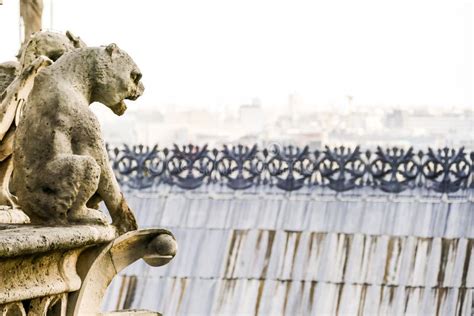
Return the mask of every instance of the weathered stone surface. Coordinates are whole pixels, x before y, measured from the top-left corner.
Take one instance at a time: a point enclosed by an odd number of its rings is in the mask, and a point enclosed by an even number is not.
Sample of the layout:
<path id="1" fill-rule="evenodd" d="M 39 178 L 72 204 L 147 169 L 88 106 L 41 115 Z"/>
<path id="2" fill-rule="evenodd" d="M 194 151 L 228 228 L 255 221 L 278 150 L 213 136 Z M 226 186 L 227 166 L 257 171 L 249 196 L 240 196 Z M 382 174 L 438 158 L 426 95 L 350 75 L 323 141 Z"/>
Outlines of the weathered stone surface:
<path id="1" fill-rule="evenodd" d="M 39 32 L 36 32 L 30 39 L 26 41 L 22 50 L 19 55 L 19 61 L 11 61 L 0 63 L 0 96 L 19 74 L 35 61 L 34 60 L 41 56 L 48 57 L 50 60 L 55 61 L 65 53 L 73 50 L 77 48 L 81 48 L 87 46 L 80 38 L 68 31 L 64 34 L 47 31 L 43 31 Z"/>
<path id="2" fill-rule="evenodd" d="M 96 205 L 98 199 L 103 199 L 115 224 L 122 233 L 137 228 L 133 214 L 124 199 L 112 170 L 108 163 L 108 156 L 102 139 L 98 120 L 88 107 L 93 102 L 100 102 L 107 106 L 117 115 L 123 114 L 126 109 L 124 99 L 136 100 L 143 92 L 144 88 L 141 82 L 141 72 L 128 54 L 118 48 L 114 43 L 106 47 L 78 49 L 65 55 L 52 65 L 41 71 L 35 79 L 35 84 L 27 102 L 15 136 L 13 186 L 18 198 L 18 203 L 33 223 L 104 223 L 105 219 L 99 211 L 90 208 L 86 205 Z"/>
<path id="3" fill-rule="evenodd" d="M 29 306 L 28 315 L 42 315 L 61 316 L 66 315 L 67 303 L 67 293 L 62 293 L 62 294 L 43 297 L 31 300 Z"/>
<path id="4" fill-rule="evenodd" d="M 41 69 L 51 64 L 51 60 L 43 56 L 36 58 L 32 64 L 21 72 L 9 85 L 0 98 L 0 189 L 0 205 L 16 207 L 16 198 L 10 192 L 9 188 L 10 178 L 13 171 L 13 166 L 11 158 L 13 150 L 13 144 L 15 132 L 15 121 L 17 121 L 23 105 L 27 99 L 30 92 L 34 84 L 34 78 Z"/>
<path id="5" fill-rule="evenodd" d="M 126 267 L 140 258 L 151 257 L 155 259 L 156 266 L 167 264 L 176 255 L 177 245 L 175 238 L 169 231 L 162 229 L 147 229 L 145 230 L 131 231 L 119 237 L 104 247 L 86 250 L 81 256 L 78 262 L 78 272 L 83 282 L 80 290 L 70 295 L 68 307 L 68 314 L 73 315 L 97 315 L 100 311 L 102 300 L 107 288 L 114 276 Z M 161 245 L 161 253 L 157 253 L 155 247 L 149 245 L 156 244 L 157 239 Z"/>
<path id="6" fill-rule="evenodd" d="M 41 253 L 58 250 L 67 250 L 97 244 L 108 242 L 118 236 L 115 227 L 108 225 L 74 225 L 52 226 L 18 225 L 4 225 L 0 224 L 0 258 L 6 258 Z"/>
<path id="7" fill-rule="evenodd" d="M 116 228 L 110 225 L 80 225 L 51 227 L 27 225 L 1 225 L 0 231 L 0 310 L 6 315 L 17 315 L 12 313 L 24 313 L 23 304 L 27 309 L 28 315 L 99 315 L 102 299 L 108 286 L 117 273 L 138 259 L 151 256 L 159 266 L 169 262 L 176 254 L 177 246 L 175 238 L 169 231 L 162 229 L 152 229 L 133 231 L 118 237 Z M 143 315 L 156 315 L 156 313 L 137 311 L 124 311 L 124 313 Z M 154 245 L 160 244 L 159 251 Z"/>
<path id="8" fill-rule="evenodd" d="M 0 305 L 0 316 L 21 316 L 26 315 L 26 312 L 21 302 L 15 302 L 8 304 Z"/>
<path id="9" fill-rule="evenodd" d="M 76 265 L 77 259 L 83 249 L 60 250 L 32 255 L 4 259 L 0 259 L 0 279 L 2 283 L 2 289 L 0 292 L 0 304 L 14 301 L 18 301 L 70 292 L 78 290 L 81 285 L 81 280 L 76 271 Z"/>
<path id="10" fill-rule="evenodd" d="M 15 128 L 18 123 L 21 116 L 22 107 L 26 101 L 33 86 L 34 80 L 38 72 L 43 68 L 49 65 L 65 53 L 81 47 L 86 47 L 85 43 L 68 31 L 66 35 L 58 33 L 45 31 L 35 33 L 31 39 L 25 44 L 18 62 L 9 62 L 0 64 L 0 205 L 16 207 L 16 198 L 9 192 L 9 183 L 13 168 L 11 157 L 13 150 L 13 143 L 15 132 Z"/>
<path id="11" fill-rule="evenodd" d="M 46 57 L 43 56 L 37 59 L 36 59 L 16 77 L 14 79 L 5 90 L 0 99 L 0 140 L 2 140 L 2 147 L 6 147 L 3 145 L 5 136 L 10 129 L 15 119 L 17 112 L 17 108 L 22 105 L 26 101 L 31 90 L 34 84 L 34 79 L 39 71 L 53 62 Z M 1 156 L 7 157 L 10 153 L 6 153 Z"/>
<path id="12" fill-rule="evenodd" d="M 29 225 L 0 225 L 0 304 L 40 297 L 44 297 L 78 290 L 82 283 L 76 269 L 76 264 L 79 256 L 83 250 L 91 246 L 103 244 L 113 240 L 118 236 L 115 227 L 108 225 L 87 226 L 83 225 L 50 227 Z M 36 307 L 41 308 L 40 304 Z"/>
<path id="13" fill-rule="evenodd" d="M 48 32 L 41 32 L 34 35 L 23 47 L 19 63 L 0 64 L 0 308 L 0 315 L 99 315 L 102 299 L 109 284 L 116 274 L 134 261 L 143 258 L 151 265 L 158 266 L 168 263 L 176 255 L 177 247 L 175 238 L 169 231 L 161 229 L 137 230 L 135 218 L 121 192 L 109 163 L 98 120 L 88 107 L 92 102 L 101 102 L 119 116 L 127 110 L 123 99 L 136 99 L 144 92 L 140 71 L 129 55 L 113 44 L 106 47 L 86 48 L 83 42 L 69 32 L 64 35 Z M 98 209 L 99 201 L 104 201 L 113 220 L 113 225 L 109 225 L 104 215 Z M 121 314 L 160 315 L 156 313 L 143 311 L 123 311 Z"/>
<path id="14" fill-rule="evenodd" d="M 21 71 L 32 64 L 35 59 L 41 56 L 46 56 L 54 62 L 64 54 L 78 48 L 82 48 L 87 46 L 80 38 L 74 35 L 69 30 L 65 34 L 47 31 L 36 32 L 27 43 L 22 51 L 19 59 L 21 66 Z"/>
<path id="15" fill-rule="evenodd" d="M 19 71 L 20 66 L 19 62 L 12 61 L 8 62 L 0 63 L 0 96 L 14 79 Z"/>
<path id="16" fill-rule="evenodd" d="M 25 224 L 30 223 L 30 220 L 28 216 L 23 212 L 19 209 L 16 209 L 4 206 L 0 206 L 0 225 L 3 224 Z"/>
<path id="17" fill-rule="evenodd" d="M 160 234 L 149 242 L 146 253 L 143 257 L 144 261 L 148 264 L 152 266 L 159 266 L 163 265 L 167 263 L 176 255 L 177 251 L 177 242 L 176 244 L 175 239 L 172 235 L 164 234 Z"/>

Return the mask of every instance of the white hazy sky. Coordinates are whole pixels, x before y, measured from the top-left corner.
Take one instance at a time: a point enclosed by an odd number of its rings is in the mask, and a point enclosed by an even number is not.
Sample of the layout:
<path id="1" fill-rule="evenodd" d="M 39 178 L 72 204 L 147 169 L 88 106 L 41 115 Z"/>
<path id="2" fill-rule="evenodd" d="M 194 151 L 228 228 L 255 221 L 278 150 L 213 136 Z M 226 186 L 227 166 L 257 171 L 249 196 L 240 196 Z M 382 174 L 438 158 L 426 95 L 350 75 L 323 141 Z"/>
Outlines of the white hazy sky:
<path id="1" fill-rule="evenodd" d="M 90 47 L 115 42 L 132 56 L 142 70 L 146 88 L 145 95 L 136 102 L 146 106 L 205 106 L 211 108 L 249 103 L 252 98 L 259 97 L 264 106 L 285 105 L 290 93 L 297 93 L 306 105 L 336 105 L 344 102 L 347 95 L 354 96 L 354 104 L 386 105 L 473 106 L 473 36 L 473 2 L 469 0 L 389 0 L 306 1 L 250 0 L 229 1 L 225 0 L 147 0 L 45 0 L 44 28 L 60 31 L 70 30 L 84 39 Z M 12 59 L 19 46 L 19 0 L 3 0 L 4 4 L 0 8 L 0 62 Z"/>

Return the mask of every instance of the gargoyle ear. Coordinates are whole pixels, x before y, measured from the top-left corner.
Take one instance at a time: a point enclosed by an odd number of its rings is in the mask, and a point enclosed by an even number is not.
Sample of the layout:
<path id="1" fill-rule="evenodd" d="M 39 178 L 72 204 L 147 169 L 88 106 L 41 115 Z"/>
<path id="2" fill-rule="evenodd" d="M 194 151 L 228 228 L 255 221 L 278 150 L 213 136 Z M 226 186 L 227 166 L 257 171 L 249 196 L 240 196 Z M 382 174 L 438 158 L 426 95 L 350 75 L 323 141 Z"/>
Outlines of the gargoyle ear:
<path id="1" fill-rule="evenodd" d="M 118 52 L 118 46 L 114 43 L 112 43 L 108 45 L 105 50 L 106 50 L 106 51 L 111 57 L 114 53 Z"/>
<path id="2" fill-rule="evenodd" d="M 68 38 L 73 44 L 75 48 L 80 48 L 88 46 L 82 41 L 80 37 L 76 36 L 71 32 L 68 30 L 67 32 L 66 30 L 66 35 Z"/>

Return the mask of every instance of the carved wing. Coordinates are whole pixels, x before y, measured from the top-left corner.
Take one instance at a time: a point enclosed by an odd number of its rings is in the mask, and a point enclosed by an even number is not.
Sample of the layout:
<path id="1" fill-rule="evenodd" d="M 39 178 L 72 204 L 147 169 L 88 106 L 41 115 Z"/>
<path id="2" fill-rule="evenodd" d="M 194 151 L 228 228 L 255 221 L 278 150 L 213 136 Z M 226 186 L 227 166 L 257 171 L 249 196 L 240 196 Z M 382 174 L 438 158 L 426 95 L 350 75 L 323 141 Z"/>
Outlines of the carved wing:
<path id="1" fill-rule="evenodd" d="M 0 96 L 0 205 L 15 206 L 14 198 L 10 193 L 8 187 L 12 169 L 11 155 L 13 151 L 13 142 L 15 130 L 21 116 L 22 108 L 27 100 L 29 94 L 33 87 L 35 77 L 41 69 L 53 63 L 48 57 L 40 56 L 30 65 L 21 72 L 9 85 Z"/>
<path id="2" fill-rule="evenodd" d="M 40 56 L 29 66 L 16 77 L 6 89 L 0 97 L 0 146 L 3 147 L 4 140 L 9 138 L 5 137 L 12 126 L 14 119 L 18 124 L 19 114 L 17 114 L 27 99 L 29 94 L 33 87 L 34 79 L 39 71 L 53 62 L 50 59 L 44 56 Z"/>

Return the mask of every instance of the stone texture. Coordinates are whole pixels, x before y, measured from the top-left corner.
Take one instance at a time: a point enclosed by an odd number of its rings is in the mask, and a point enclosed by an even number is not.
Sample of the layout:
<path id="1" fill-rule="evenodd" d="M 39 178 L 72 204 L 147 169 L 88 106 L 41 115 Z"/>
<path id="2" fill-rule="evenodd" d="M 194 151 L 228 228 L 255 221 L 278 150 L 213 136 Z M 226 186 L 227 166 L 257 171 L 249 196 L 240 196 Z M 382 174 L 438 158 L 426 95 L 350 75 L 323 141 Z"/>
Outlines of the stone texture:
<path id="1" fill-rule="evenodd" d="M 29 217 L 23 212 L 21 210 L 8 207 L 4 206 L 0 206 L 0 224 L 25 224 L 30 223 Z"/>
<path id="2" fill-rule="evenodd" d="M 22 49 L 19 60 L 21 66 L 19 70 L 23 70 L 27 67 L 32 64 L 34 60 L 41 56 L 46 56 L 54 62 L 64 54 L 78 48 L 82 48 L 87 46 L 80 38 L 68 31 L 64 34 L 50 31 L 42 31 L 34 34 L 27 42 L 24 48 Z"/>
<path id="3" fill-rule="evenodd" d="M 176 240 L 169 231 L 161 229 L 152 229 L 132 231 L 118 237 L 117 229 L 110 225 L 84 225 L 41 227 L 30 225 L 0 225 L 0 311 L 0 315 L 13 315 L 19 312 L 30 315 L 99 315 L 103 297 L 108 286 L 117 273 L 140 258 L 153 258 L 153 266 L 165 265 L 175 256 L 177 248 Z M 22 309 L 23 305 L 29 308 Z M 158 250 L 155 245 L 160 245 Z"/>
<path id="4" fill-rule="evenodd" d="M 67 302 L 67 293 L 62 293 L 62 294 L 43 297 L 31 300 L 29 306 L 28 315 L 47 315 L 47 316 L 51 315 L 58 316 L 66 314 Z"/>
<path id="5" fill-rule="evenodd" d="M 76 263 L 82 249 L 55 251 L 44 253 L 37 253 L 34 255 L 17 257 L 6 259 L 0 259 L 0 280 L 2 280 L 2 289 L 0 292 L 0 304 L 16 301 L 26 300 L 32 298 L 48 296 L 75 291 L 79 289 L 81 285 L 81 280 L 76 270 Z"/>
<path id="6" fill-rule="evenodd" d="M 0 305 L 0 316 L 21 316 L 26 315 L 26 311 L 21 302 L 15 302 L 8 304 Z"/>
<path id="7" fill-rule="evenodd" d="M 37 297 L 45 297 L 78 290 L 82 283 L 76 269 L 78 257 L 86 248 L 110 242 L 118 236 L 115 227 L 99 225 L 95 226 L 77 225 L 69 227 L 65 226 L 50 227 L 29 225 L 0 225 L 0 304 L 24 300 Z M 39 302 L 37 307 L 41 308 Z"/>
<path id="8" fill-rule="evenodd" d="M 119 237 L 105 247 L 92 249 L 86 251 L 82 254 L 78 263 L 78 272 L 83 282 L 80 290 L 70 295 L 68 307 L 68 314 L 73 315 L 95 315 L 99 313 L 101 309 L 102 300 L 109 285 L 113 278 L 123 269 L 140 258 L 153 257 L 155 266 L 159 266 L 167 264 L 176 254 L 177 246 L 175 238 L 169 231 L 162 229 L 148 229 L 129 232 Z M 153 245 L 158 244 L 162 245 L 160 253 L 158 252 Z"/>
<path id="9" fill-rule="evenodd" d="M 122 233 L 137 228 L 134 217 L 121 193 L 114 175 L 108 164 L 108 157 L 101 136 L 100 127 L 94 115 L 88 108 L 89 104 L 96 101 L 103 103 L 118 115 L 122 115 L 126 109 L 123 99 L 137 99 L 143 92 L 144 88 L 141 82 L 141 72 L 131 58 L 114 44 L 100 48 L 85 48 L 85 43 L 68 31 L 66 35 L 50 32 L 38 32 L 30 39 L 22 51 L 19 65 L 5 64 L 0 73 L 5 75 L 1 84 L 8 85 L 0 100 L 0 205 L 15 207 L 20 206 L 33 223 L 105 223 L 106 219 L 97 209 L 98 202 L 104 199 L 114 222 Z M 57 60 L 59 64 L 37 78 L 38 72 Z M 10 179 L 15 166 L 20 168 L 14 173 L 16 181 L 10 185 Z M 12 164 L 11 154 L 13 150 L 18 151 Z M 20 74 L 10 81 L 19 68 Z M 12 144 L 17 137 L 15 150 Z M 20 196 L 19 202 L 16 195 Z"/>
<path id="10" fill-rule="evenodd" d="M 23 104 L 25 103 L 34 84 L 34 80 L 39 71 L 43 68 L 51 64 L 51 60 L 46 57 L 42 56 L 34 60 L 34 62 L 17 76 L 7 88 L 2 95 L 0 99 L 0 190 L 0 205 L 16 207 L 16 198 L 10 192 L 9 188 L 10 178 L 13 171 L 13 166 L 11 158 L 13 150 L 13 144 L 15 132 L 15 121 L 18 121 Z"/>
<path id="11" fill-rule="evenodd" d="M 105 47 L 87 48 L 81 40 L 69 32 L 64 35 L 48 32 L 41 32 L 35 34 L 23 47 L 19 63 L 0 63 L 0 315 L 99 315 L 102 299 L 108 286 L 117 273 L 138 259 L 143 258 L 152 266 L 160 266 L 168 263 L 176 255 L 177 245 L 175 238 L 169 231 L 161 229 L 138 230 L 134 215 L 121 192 L 109 163 L 98 120 L 88 107 L 92 102 L 101 102 L 119 116 L 127 110 L 123 99 L 136 99 L 143 93 L 144 87 L 140 81 L 141 72 L 131 58 L 114 44 Z M 101 200 L 105 202 L 113 221 L 111 226 L 97 207 Z M 148 311 L 124 311 L 120 314 L 159 315 Z M 22 16 L 26 18 L 25 7 L 30 2 L 22 1 Z M 42 1 L 32 1 L 32 6 Z"/>
<path id="12" fill-rule="evenodd" d="M 11 157 L 13 150 L 13 142 L 15 133 L 15 129 L 21 116 L 22 107 L 26 101 L 33 86 L 34 80 L 39 71 L 43 68 L 48 66 L 54 61 L 64 54 L 78 48 L 87 46 L 80 38 L 75 36 L 69 31 L 65 34 L 44 31 L 35 33 L 32 37 L 24 46 L 20 55 L 19 62 L 7 62 L 0 65 L 0 205 L 16 207 L 16 198 L 9 192 L 9 183 L 13 168 Z"/>
<path id="13" fill-rule="evenodd" d="M 96 205 L 98 199 L 103 200 L 120 232 L 132 230 L 137 228 L 133 214 L 124 199 L 109 163 L 97 118 L 88 107 L 93 102 L 103 103 L 119 116 L 127 110 L 123 99 L 137 99 L 143 92 L 144 88 L 141 82 L 141 72 L 129 55 L 113 44 L 106 47 L 78 49 L 63 56 L 52 65 L 41 71 L 35 79 L 35 83 L 25 107 L 15 135 L 13 187 L 18 198 L 18 203 L 33 223 L 104 223 L 105 219 L 100 212 L 87 206 Z"/>
<path id="14" fill-rule="evenodd" d="M 111 241 L 118 236 L 115 227 L 108 225 L 81 225 L 51 226 L 19 225 L 4 225 L 0 224 L 0 258 L 7 258 L 27 255 L 57 250 L 67 250 Z"/>
<path id="15" fill-rule="evenodd" d="M 81 48 L 87 46 L 80 38 L 68 31 L 64 34 L 50 31 L 41 31 L 33 34 L 25 43 L 19 55 L 18 61 L 11 61 L 0 63 L 0 96 L 19 74 L 34 62 L 34 60 L 41 56 L 48 57 L 52 62 L 56 60 L 65 53 L 73 50 L 77 48 Z"/>
<path id="16" fill-rule="evenodd" d="M 0 95 L 1 95 L 15 78 L 17 74 L 19 71 L 20 65 L 18 62 L 14 61 L 8 61 L 10 62 L 6 62 L 0 63 Z"/>

